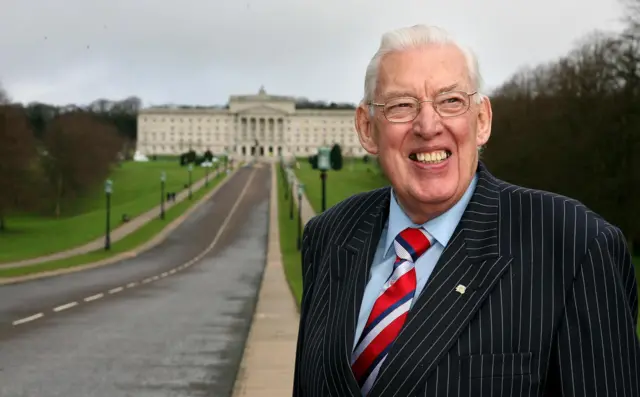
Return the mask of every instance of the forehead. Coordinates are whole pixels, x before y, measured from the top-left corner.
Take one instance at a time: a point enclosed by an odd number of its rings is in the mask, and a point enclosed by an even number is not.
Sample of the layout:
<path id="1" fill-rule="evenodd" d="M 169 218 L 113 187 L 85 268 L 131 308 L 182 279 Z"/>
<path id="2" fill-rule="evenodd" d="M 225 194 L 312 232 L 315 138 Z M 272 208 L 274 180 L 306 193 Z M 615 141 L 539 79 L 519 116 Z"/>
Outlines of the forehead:
<path id="1" fill-rule="evenodd" d="M 456 89 L 466 90 L 470 88 L 470 84 L 466 60 L 462 52 L 456 47 L 452 45 L 434 45 L 423 46 L 413 49 L 398 51 L 387 54 L 381 60 L 376 90 L 378 95 L 386 95 L 392 93 L 403 93 L 415 96 L 426 96 L 431 95 L 447 87 L 457 84 Z"/>

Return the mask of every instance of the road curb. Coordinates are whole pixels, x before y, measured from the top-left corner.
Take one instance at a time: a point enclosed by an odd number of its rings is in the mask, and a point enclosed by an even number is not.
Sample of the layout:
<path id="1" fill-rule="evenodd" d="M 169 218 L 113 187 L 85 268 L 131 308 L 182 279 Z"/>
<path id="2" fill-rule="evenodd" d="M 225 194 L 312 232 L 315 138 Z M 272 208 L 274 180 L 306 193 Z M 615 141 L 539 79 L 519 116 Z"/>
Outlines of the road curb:
<path id="1" fill-rule="evenodd" d="M 243 353 L 237 370 L 231 397 L 265 397 L 290 395 L 293 385 L 295 354 L 297 340 L 299 317 L 296 304 L 288 287 L 282 263 L 279 229 L 278 206 L 278 195 L 276 174 L 277 170 L 272 166 L 272 182 L 270 196 L 267 247 L 264 269 L 256 295 L 256 300 L 248 333 L 244 343 Z"/>
<path id="2" fill-rule="evenodd" d="M 242 167 L 238 167 L 225 177 L 218 185 L 187 209 L 182 215 L 175 219 L 165 227 L 149 241 L 132 250 L 121 253 L 109 258 L 98 261 L 72 267 L 35 273 L 24 276 L 5 278 L 0 278 L 0 285 L 16 284 L 34 280 L 53 277 L 101 267 L 122 261 L 136 256 L 156 246 L 165 240 L 167 236 L 181 224 L 183 223 L 186 218 L 208 200 L 234 176 L 238 171 Z M 140 228 L 149 223 L 148 222 L 140 226 Z M 36 264 L 28 266 L 35 266 Z"/>

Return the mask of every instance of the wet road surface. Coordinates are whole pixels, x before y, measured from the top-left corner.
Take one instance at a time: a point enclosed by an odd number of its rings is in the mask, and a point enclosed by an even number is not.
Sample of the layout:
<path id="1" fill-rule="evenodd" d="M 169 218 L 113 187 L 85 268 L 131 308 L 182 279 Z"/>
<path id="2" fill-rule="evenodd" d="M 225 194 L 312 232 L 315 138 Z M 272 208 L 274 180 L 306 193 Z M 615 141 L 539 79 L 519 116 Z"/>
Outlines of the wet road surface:
<path id="1" fill-rule="evenodd" d="M 230 396 L 249 328 L 266 254 L 270 168 L 256 168 L 243 168 L 206 203 L 193 213 L 163 244 L 135 258 L 102 268 L 20 284 L 0 286 L 0 397 L 76 396 L 80 397 L 159 396 Z M 39 313 L 43 316 L 14 326 L 15 320 L 28 318 Z M 187 267 L 181 267 L 203 251 L 207 251 L 198 261 Z"/>

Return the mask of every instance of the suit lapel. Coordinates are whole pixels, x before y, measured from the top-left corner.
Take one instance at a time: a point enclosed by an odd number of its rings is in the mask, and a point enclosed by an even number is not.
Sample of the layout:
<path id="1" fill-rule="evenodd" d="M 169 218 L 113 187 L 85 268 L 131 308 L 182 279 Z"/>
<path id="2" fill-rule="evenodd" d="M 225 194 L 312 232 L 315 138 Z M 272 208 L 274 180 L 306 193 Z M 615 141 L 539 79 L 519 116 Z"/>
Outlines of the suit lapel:
<path id="1" fill-rule="evenodd" d="M 356 325 L 365 288 L 369 278 L 370 266 L 373 260 L 379 239 L 382 233 L 388 214 L 390 191 L 389 187 L 374 191 L 371 199 L 358 203 L 358 208 L 349 209 L 351 214 L 355 214 L 354 218 L 342 220 L 347 227 L 337 232 L 331 243 L 322 268 L 330 270 L 330 283 L 328 325 L 325 335 L 325 351 L 327 355 L 325 362 L 325 370 L 327 382 L 331 395 L 342 396 L 359 396 L 361 392 L 352 372 L 350 359 L 353 347 Z"/>
<path id="2" fill-rule="evenodd" d="M 452 238 L 442 254 L 427 284 L 409 313 L 405 325 L 385 361 L 371 392 L 371 396 L 396 395 L 412 395 L 448 352 L 497 282 L 509 267 L 512 258 L 499 254 L 499 182 L 488 173 L 484 165 L 480 163 L 476 189 Z"/>

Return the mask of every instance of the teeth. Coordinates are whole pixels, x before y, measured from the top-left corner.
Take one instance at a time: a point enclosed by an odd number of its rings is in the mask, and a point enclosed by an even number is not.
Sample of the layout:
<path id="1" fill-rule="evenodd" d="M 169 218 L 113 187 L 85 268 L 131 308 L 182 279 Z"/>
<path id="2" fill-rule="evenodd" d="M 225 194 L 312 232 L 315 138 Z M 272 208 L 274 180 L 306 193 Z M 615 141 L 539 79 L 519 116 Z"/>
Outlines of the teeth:
<path id="1" fill-rule="evenodd" d="M 448 158 L 448 153 L 444 150 L 440 150 L 440 151 L 421 153 L 416 153 L 416 156 L 415 154 L 417 160 L 423 162 L 429 162 L 433 163 L 435 162 L 439 162 Z"/>

